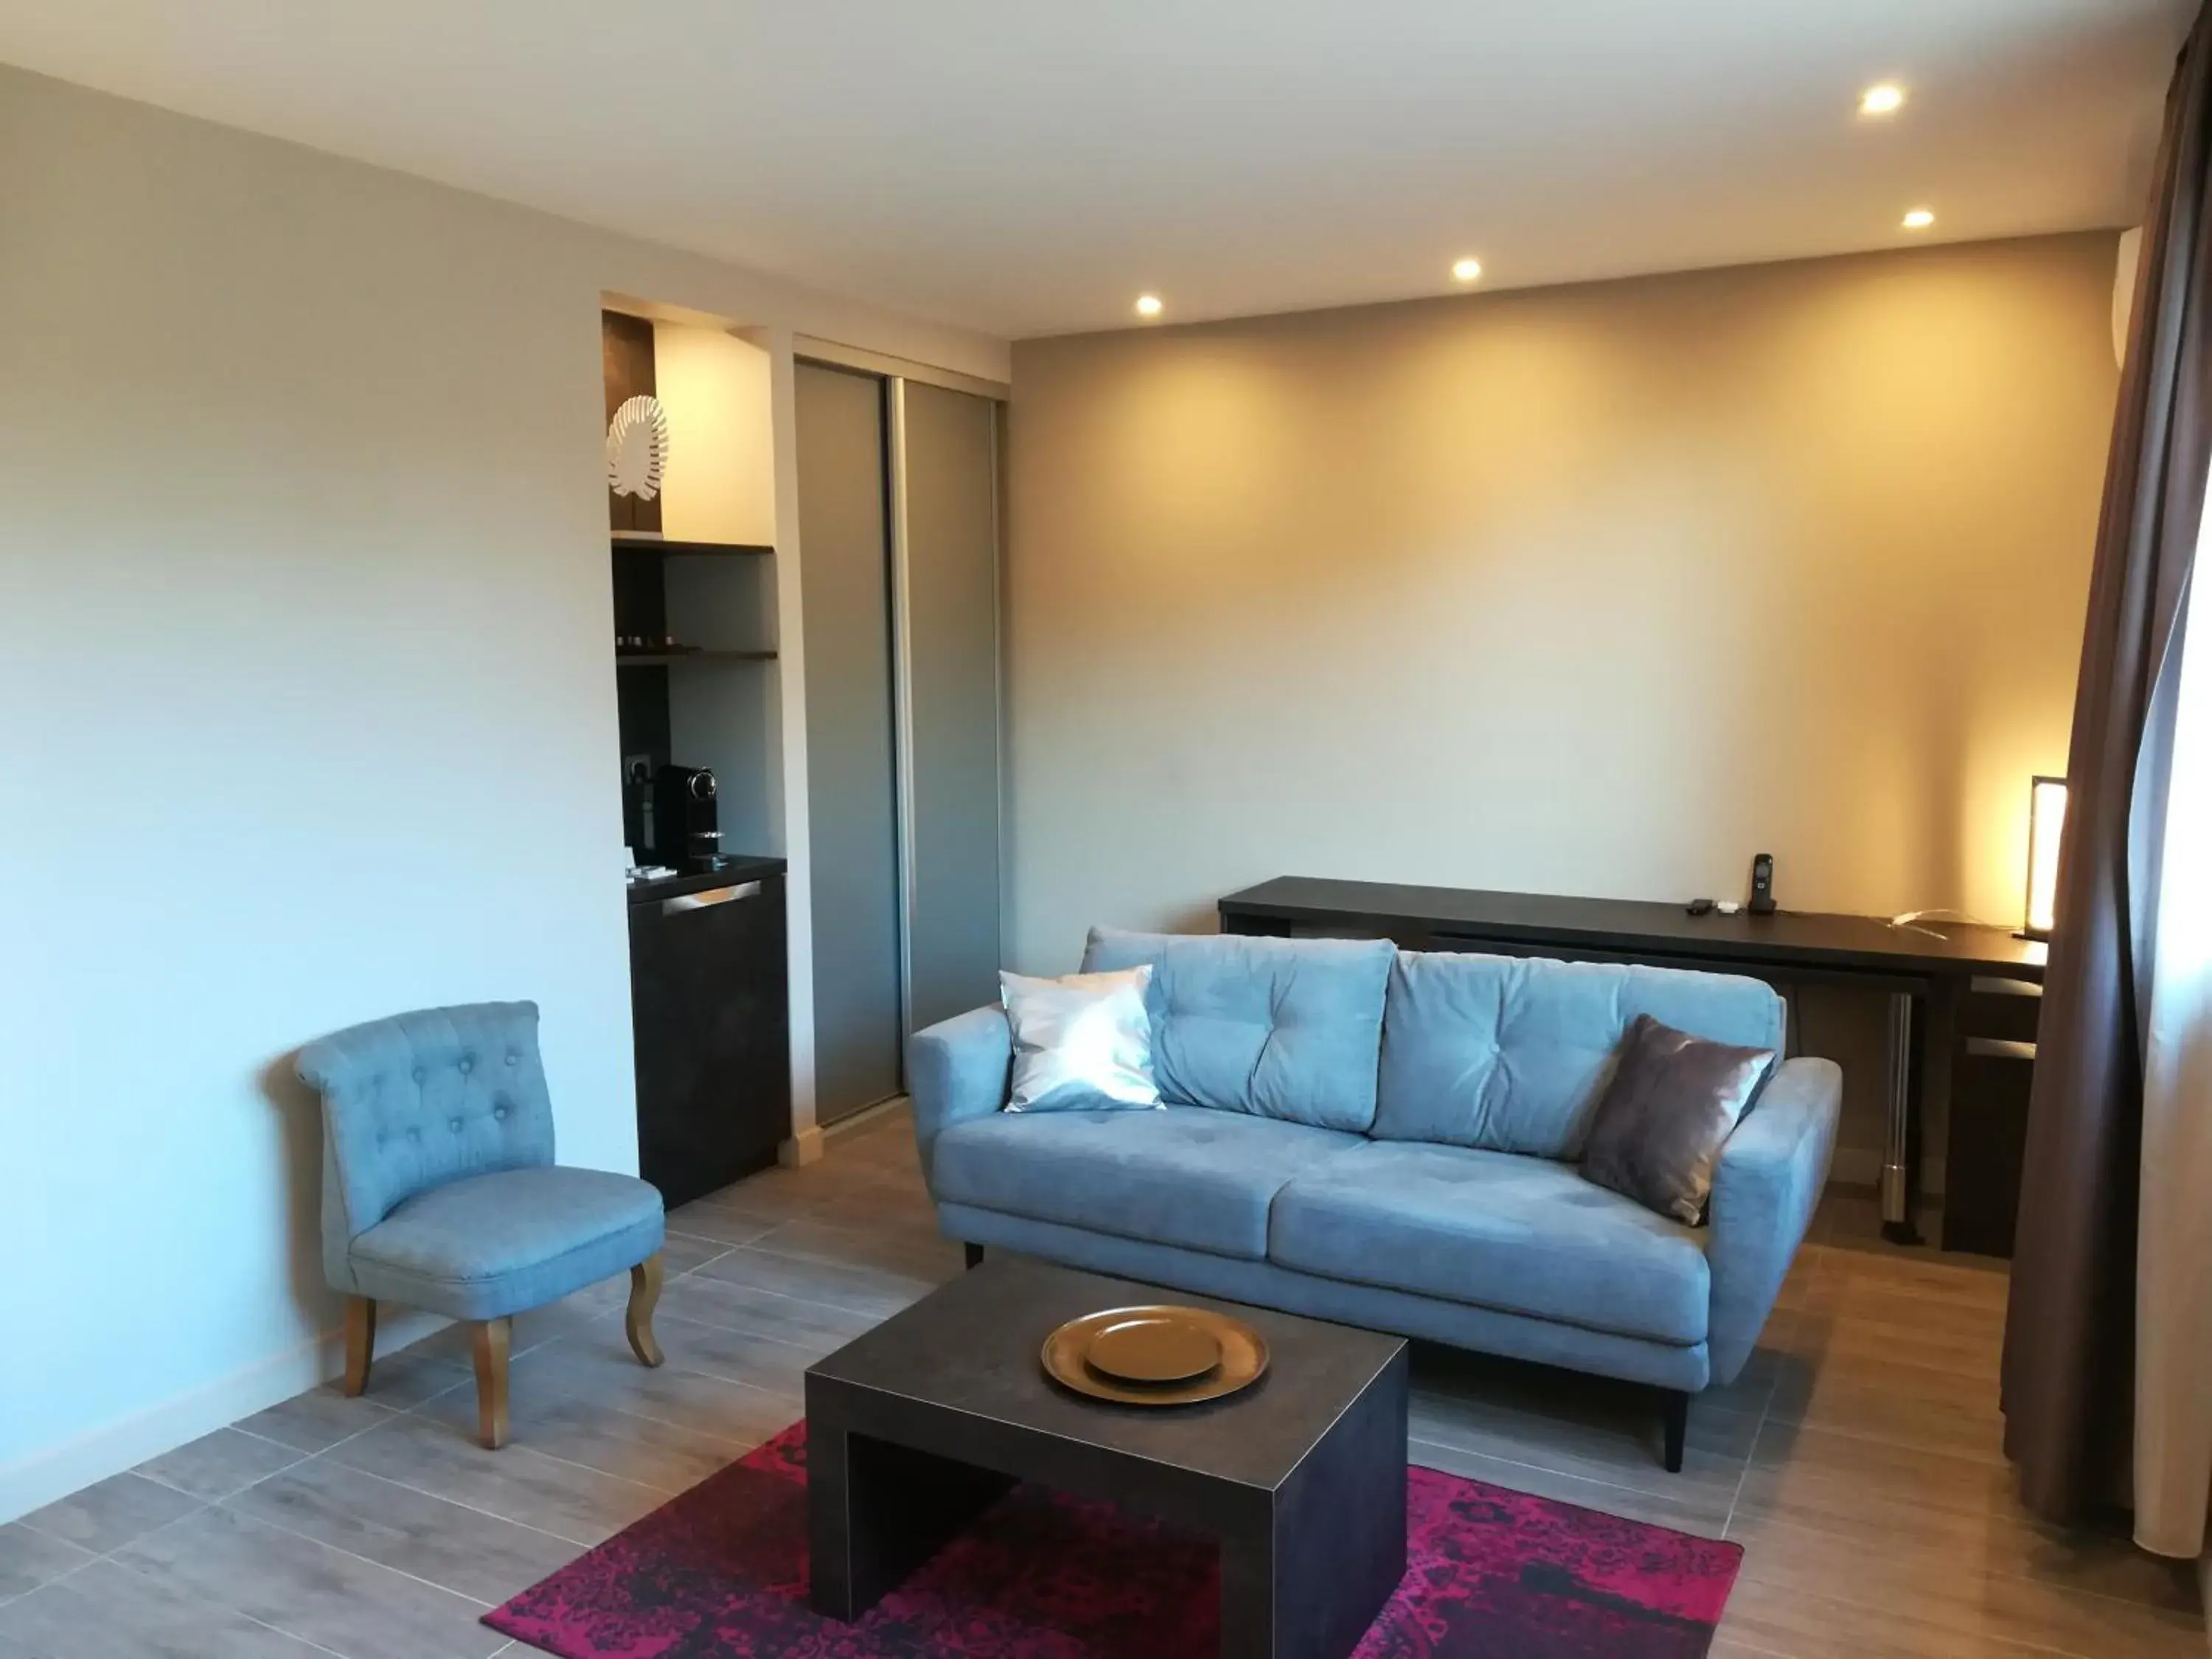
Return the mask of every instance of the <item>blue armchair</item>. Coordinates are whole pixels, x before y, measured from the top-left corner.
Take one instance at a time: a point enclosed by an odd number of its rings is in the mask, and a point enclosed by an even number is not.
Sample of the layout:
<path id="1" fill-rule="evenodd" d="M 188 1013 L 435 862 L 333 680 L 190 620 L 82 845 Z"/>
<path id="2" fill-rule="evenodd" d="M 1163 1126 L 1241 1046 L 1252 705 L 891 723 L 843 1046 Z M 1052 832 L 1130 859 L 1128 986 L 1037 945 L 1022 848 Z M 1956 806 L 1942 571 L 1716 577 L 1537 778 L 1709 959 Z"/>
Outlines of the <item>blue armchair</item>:
<path id="1" fill-rule="evenodd" d="M 512 1316 L 629 1268 L 629 1341 L 642 1364 L 663 1363 L 650 1323 L 660 1287 L 665 1217 L 658 1190 L 634 1176 L 555 1165 L 554 1121 L 538 1044 L 538 1007 L 525 1001 L 414 1012 L 353 1027 L 303 1048 L 296 1071 L 322 1097 L 325 1142 L 321 1224 L 326 1277 L 346 1297 L 344 1392 L 356 1396 L 366 1389 L 373 1360 L 377 1302 L 387 1300 L 427 1310 L 470 1325 L 483 1442 L 495 1449 L 508 1438 L 507 1370 Z"/>

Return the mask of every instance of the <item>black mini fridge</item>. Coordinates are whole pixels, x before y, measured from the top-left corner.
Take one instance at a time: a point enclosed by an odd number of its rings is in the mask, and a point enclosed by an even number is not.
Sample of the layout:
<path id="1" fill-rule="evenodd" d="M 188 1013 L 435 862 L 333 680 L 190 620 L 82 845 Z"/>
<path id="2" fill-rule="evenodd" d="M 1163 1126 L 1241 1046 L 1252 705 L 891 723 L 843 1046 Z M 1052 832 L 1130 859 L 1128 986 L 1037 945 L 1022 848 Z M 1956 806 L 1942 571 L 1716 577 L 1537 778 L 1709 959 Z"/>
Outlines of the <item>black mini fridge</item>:
<path id="1" fill-rule="evenodd" d="M 640 1171 L 672 1208 L 773 1164 L 790 1130 L 791 1110 L 784 863 L 778 859 L 738 860 L 715 872 L 634 885 L 629 904 Z"/>

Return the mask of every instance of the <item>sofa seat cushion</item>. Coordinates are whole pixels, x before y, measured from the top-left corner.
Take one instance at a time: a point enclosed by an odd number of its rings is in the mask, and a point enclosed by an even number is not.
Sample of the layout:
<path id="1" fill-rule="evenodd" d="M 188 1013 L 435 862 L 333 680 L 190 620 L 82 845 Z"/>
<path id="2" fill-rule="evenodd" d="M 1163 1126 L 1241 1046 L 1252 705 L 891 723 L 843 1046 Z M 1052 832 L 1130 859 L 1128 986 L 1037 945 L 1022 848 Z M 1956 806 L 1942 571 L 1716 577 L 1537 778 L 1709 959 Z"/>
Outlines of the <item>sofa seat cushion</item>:
<path id="1" fill-rule="evenodd" d="M 1375 1121 L 1377 1066 L 1389 976 L 1396 951 L 1388 940 L 1296 939 L 1220 935 L 1184 936 L 1126 933 L 1095 927 L 1090 936 L 1082 966 L 1089 973 L 1153 968 L 1146 1000 L 1152 1023 L 1154 1069 L 1164 1100 L 1364 1133 Z"/>
<path id="2" fill-rule="evenodd" d="M 1697 1232 L 1583 1179 L 1573 1167 L 1523 1156 L 1455 1147 L 1376 1142 L 1342 1151 L 1297 1176 L 1274 1199 L 1270 1229 L 1270 1259 L 1287 1268 L 1569 1323 L 1594 1330 L 1680 1346 L 1705 1339 L 1711 1282 L 1702 1243 Z"/>
<path id="3" fill-rule="evenodd" d="M 634 1266 L 661 1248 L 665 1222 L 659 1191 L 635 1177 L 587 1169 L 550 1166 L 468 1176 L 417 1194 L 351 1241 L 348 1255 L 360 1292 L 465 1319 L 489 1319 L 547 1303 Z"/>
<path id="4" fill-rule="evenodd" d="M 936 1200 L 1235 1257 L 1266 1259 L 1270 1204 L 1297 1173 L 1362 1142 L 1349 1133 L 1196 1108 L 1170 1106 L 1163 1110 L 1002 1114 L 958 1122 L 939 1134 L 933 1150 L 933 1191 Z"/>

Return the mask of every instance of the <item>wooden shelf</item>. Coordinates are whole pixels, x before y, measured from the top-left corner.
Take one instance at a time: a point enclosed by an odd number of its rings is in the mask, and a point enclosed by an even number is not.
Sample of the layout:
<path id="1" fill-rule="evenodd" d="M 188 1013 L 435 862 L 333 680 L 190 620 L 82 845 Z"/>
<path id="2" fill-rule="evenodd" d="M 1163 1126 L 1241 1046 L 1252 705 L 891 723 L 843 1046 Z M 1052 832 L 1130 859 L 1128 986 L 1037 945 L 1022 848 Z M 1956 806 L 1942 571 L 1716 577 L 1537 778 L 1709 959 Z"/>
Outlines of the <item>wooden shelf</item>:
<path id="1" fill-rule="evenodd" d="M 615 552 L 651 552 L 666 555 L 720 556 L 772 556 L 775 550 L 771 545 L 677 540 L 644 532 L 611 532 L 611 544 Z"/>
<path id="2" fill-rule="evenodd" d="M 662 666 L 687 663 L 764 662 L 776 659 L 778 653 L 772 650 L 727 650 L 694 647 L 653 651 L 617 651 L 616 660 L 618 667 Z"/>

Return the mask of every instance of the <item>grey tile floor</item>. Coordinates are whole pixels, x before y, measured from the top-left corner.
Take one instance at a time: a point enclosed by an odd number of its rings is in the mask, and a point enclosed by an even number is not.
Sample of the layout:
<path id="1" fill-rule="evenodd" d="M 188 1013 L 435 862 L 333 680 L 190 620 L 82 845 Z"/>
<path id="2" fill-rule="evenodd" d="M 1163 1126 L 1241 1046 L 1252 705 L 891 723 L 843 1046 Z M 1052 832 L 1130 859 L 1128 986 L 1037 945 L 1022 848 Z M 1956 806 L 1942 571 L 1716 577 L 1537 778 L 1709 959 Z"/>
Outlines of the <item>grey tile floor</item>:
<path id="1" fill-rule="evenodd" d="M 317 1389 L 0 1528 L 0 1659 L 476 1659 L 527 1654 L 477 1624 L 478 1616 L 798 1418 L 805 1366 L 960 1269 L 960 1251 L 936 1236 L 901 1114 L 831 1138 L 830 1157 L 811 1169 L 768 1172 L 674 1213 L 659 1329 L 669 1364 L 648 1372 L 629 1358 L 620 1327 L 625 1282 L 611 1281 L 517 1322 L 512 1444 L 495 1454 L 473 1443 L 473 1385 L 461 1343 L 449 1332 L 381 1360 L 363 1400 Z M 1998 1448 L 1995 1377 L 2005 1280 L 1990 1266 L 1861 1247 L 1865 1218 L 1844 1199 L 1828 1206 L 1746 1376 L 1698 1403 L 1681 1475 L 1658 1468 L 1656 1420 L 1635 1393 L 1601 1382 L 1433 1350 L 1417 1354 L 1413 1458 L 1491 1482 L 1744 1543 L 1747 1553 L 1714 1659 L 2203 1659 L 2206 1639 L 2190 1575 L 2110 1538 L 2056 1532 L 2020 1512 Z"/>

